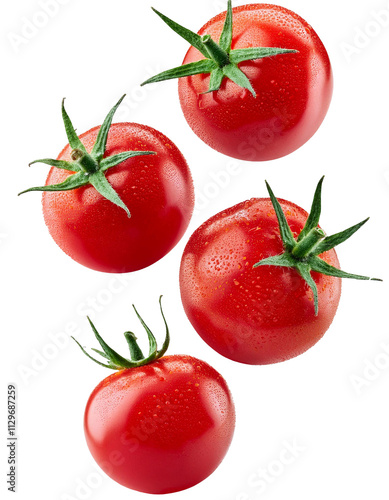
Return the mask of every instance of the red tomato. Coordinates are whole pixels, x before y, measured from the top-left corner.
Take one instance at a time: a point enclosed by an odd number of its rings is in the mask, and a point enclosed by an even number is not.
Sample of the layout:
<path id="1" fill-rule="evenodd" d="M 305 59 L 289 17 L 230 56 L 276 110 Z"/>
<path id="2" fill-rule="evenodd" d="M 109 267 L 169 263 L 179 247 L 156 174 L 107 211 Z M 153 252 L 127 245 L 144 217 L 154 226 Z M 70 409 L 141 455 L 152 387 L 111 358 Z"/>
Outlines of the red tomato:
<path id="1" fill-rule="evenodd" d="M 56 159 L 44 158 L 31 163 L 42 163 L 52 166 L 44 186 L 30 188 L 19 194 L 31 191 L 43 191 L 42 201 L 44 218 L 51 235 L 61 249 L 76 261 L 95 270 L 116 273 L 134 271 L 147 267 L 160 259 L 173 248 L 183 235 L 189 223 L 194 205 L 194 188 L 188 165 L 177 147 L 163 134 L 149 127 L 132 123 L 119 123 L 112 125 L 113 116 L 125 96 L 123 96 L 108 113 L 101 127 L 95 127 L 78 137 L 62 101 L 62 115 L 69 143 Z"/>
<path id="2" fill-rule="evenodd" d="M 91 394 L 85 410 L 85 433 L 88 446 L 96 462 L 112 479 L 129 488 L 147 493 L 171 493 L 191 487 L 209 476 L 221 462 L 231 442 L 235 421 L 235 412 L 230 393 L 225 381 L 219 373 L 206 363 L 190 356 L 175 355 L 164 357 L 148 365 L 119 371 L 104 379 Z"/>
<path id="3" fill-rule="evenodd" d="M 234 62 L 233 50 L 257 47 L 273 47 L 299 51 L 259 59 L 243 61 L 231 66 L 233 73 L 223 79 L 220 89 L 209 93 L 210 83 L 209 69 L 193 76 L 182 77 L 179 81 L 179 96 L 184 115 L 192 130 L 207 144 L 218 151 L 235 158 L 254 161 L 271 160 L 284 156 L 296 150 L 312 137 L 324 119 L 332 97 L 333 81 L 330 61 L 326 50 L 318 36 L 309 24 L 295 13 L 283 7 L 266 4 L 250 4 L 232 8 L 233 30 L 232 42 L 224 56 L 217 56 L 222 72 L 230 54 L 230 62 Z M 203 26 L 197 34 L 201 36 L 210 35 L 213 41 L 218 43 L 226 18 L 225 12 L 216 16 Z M 183 61 L 184 65 L 203 61 L 208 49 L 202 52 L 192 46 L 188 51 Z M 236 65 L 248 78 L 256 95 L 247 88 L 238 85 L 231 80 L 238 77 Z M 175 28 L 169 19 L 157 12 L 175 31 L 188 40 L 185 33 Z M 171 75 L 153 78 L 144 83 L 149 83 L 175 77 Z M 201 40 L 197 40 L 197 44 L 203 49 Z M 194 33 L 191 40 L 196 39 Z"/>
<path id="4" fill-rule="evenodd" d="M 264 258 L 283 253 L 283 244 L 280 237 L 278 222 L 270 199 L 250 199 L 212 217 L 194 232 L 185 249 L 182 260 L 180 274 L 181 297 L 187 316 L 198 333 L 213 349 L 230 359 L 250 364 L 268 364 L 283 361 L 298 355 L 310 348 L 321 338 L 332 322 L 338 306 L 341 290 L 341 279 L 312 272 L 319 294 L 319 313 L 315 316 L 312 292 L 305 282 L 294 269 L 266 266 L 253 268 L 254 264 Z M 307 220 L 307 212 L 289 201 L 279 200 L 293 233 L 299 234 Z M 320 256 L 327 262 L 336 267 L 340 266 L 334 249 Z"/>
<path id="5" fill-rule="evenodd" d="M 160 259 L 174 247 L 183 235 L 190 221 L 194 204 L 194 190 L 191 175 L 186 161 L 175 145 L 161 133 L 149 127 L 132 123 L 118 123 L 111 126 L 104 158 L 129 150 L 140 151 L 152 150 L 156 155 L 133 157 L 107 171 L 106 177 L 132 214 L 130 219 L 124 210 L 107 200 L 90 185 L 70 191 L 43 193 L 43 210 L 45 221 L 52 237 L 65 253 L 84 266 L 100 271 L 116 273 L 134 271 L 147 267 Z M 60 183 L 69 176 L 70 172 L 52 167 L 45 185 Z M 92 149 L 100 127 L 96 127 L 79 136 L 89 153 Z M 59 155 L 59 160 L 69 160 L 72 149 L 68 145 Z"/>

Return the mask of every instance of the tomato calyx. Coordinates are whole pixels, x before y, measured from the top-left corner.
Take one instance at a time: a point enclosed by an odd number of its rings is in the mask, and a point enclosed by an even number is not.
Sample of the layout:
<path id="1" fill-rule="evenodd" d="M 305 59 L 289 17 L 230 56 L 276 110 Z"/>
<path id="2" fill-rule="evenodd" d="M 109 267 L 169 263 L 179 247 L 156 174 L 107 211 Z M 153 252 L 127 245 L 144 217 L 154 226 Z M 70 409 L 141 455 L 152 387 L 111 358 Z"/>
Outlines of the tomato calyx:
<path id="1" fill-rule="evenodd" d="M 109 346 L 102 338 L 88 316 L 88 320 L 97 339 L 103 351 L 93 348 L 91 349 L 106 360 L 107 364 L 96 359 L 88 353 L 74 337 L 72 337 L 86 356 L 96 363 L 109 369 L 118 370 L 133 368 L 149 364 L 164 356 L 169 346 L 170 338 L 169 329 L 162 308 L 162 295 L 159 300 L 160 309 L 166 330 L 165 339 L 161 349 L 158 350 L 157 342 L 153 334 L 137 311 L 134 305 L 132 305 L 138 318 L 147 333 L 149 342 L 149 354 L 145 357 L 137 342 L 137 338 L 134 333 L 129 331 L 124 333 L 130 352 L 130 359 L 124 358 Z"/>
<path id="2" fill-rule="evenodd" d="M 74 173 L 58 184 L 30 188 L 19 193 L 19 195 L 31 191 L 44 191 L 55 192 L 72 190 L 90 184 L 105 198 L 124 210 L 130 218 L 131 213 L 107 179 L 104 172 L 128 159 L 136 156 L 149 155 L 153 155 L 157 153 L 150 151 L 128 151 L 104 158 L 109 130 L 115 113 L 125 96 L 124 94 L 107 115 L 98 133 L 97 138 L 91 153 L 87 152 L 85 147 L 78 136 L 66 111 L 64 105 L 64 98 L 62 102 L 62 115 L 66 133 L 69 143 L 72 149 L 71 156 L 72 162 L 47 158 L 36 160 L 29 164 L 41 163 L 69 171 Z"/>
<path id="3" fill-rule="evenodd" d="M 205 59 L 165 71 L 145 81 L 142 85 L 200 74 L 210 74 L 210 81 L 207 93 L 219 90 L 224 78 L 228 78 L 241 87 L 250 91 L 255 98 L 256 93 L 245 73 L 237 65 L 245 61 L 256 60 L 288 53 L 297 53 L 297 50 L 272 47 L 251 47 L 232 50 L 233 26 L 232 0 L 228 0 L 226 18 L 221 35 L 217 44 L 209 35 L 201 36 L 178 24 L 153 8 L 153 10 L 170 28 L 187 41 L 195 48 L 201 52 Z"/>
<path id="4" fill-rule="evenodd" d="M 254 268 L 266 265 L 293 268 L 297 271 L 311 289 L 314 297 L 315 316 L 318 316 L 318 292 L 316 284 L 311 275 L 311 271 L 334 277 L 364 280 L 383 281 L 380 279 L 347 273 L 330 265 L 318 256 L 332 249 L 347 240 L 367 222 L 369 218 L 343 231 L 327 237 L 325 233 L 318 225 L 321 212 L 321 195 L 324 175 L 318 183 L 315 193 L 311 210 L 304 227 L 296 239 L 293 235 L 281 206 L 267 182 L 266 186 L 278 221 L 281 237 L 285 251 L 283 254 L 269 257 L 262 260 L 255 264 Z"/>

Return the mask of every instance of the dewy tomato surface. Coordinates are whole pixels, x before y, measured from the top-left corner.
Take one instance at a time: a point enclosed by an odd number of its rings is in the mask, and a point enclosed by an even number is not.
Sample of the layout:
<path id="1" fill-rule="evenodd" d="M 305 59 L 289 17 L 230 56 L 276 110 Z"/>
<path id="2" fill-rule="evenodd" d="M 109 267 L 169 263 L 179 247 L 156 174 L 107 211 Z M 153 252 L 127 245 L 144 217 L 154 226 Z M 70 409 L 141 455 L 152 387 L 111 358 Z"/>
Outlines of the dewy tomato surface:
<path id="1" fill-rule="evenodd" d="M 307 142 L 317 130 L 325 117 L 332 97 L 333 80 L 330 62 L 325 47 L 311 26 L 294 12 L 279 6 L 264 4 L 251 4 L 233 8 L 234 27 L 232 49 L 252 47 L 280 47 L 298 50 L 297 54 L 287 54 L 240 63 L 239 67 L 248 77 L 256 93 L 256 98 L 246 89 L 239 88 L 235 83 L 226 78 L 218 92 L 205 93 L 209 85 L 209 75 L 197 75 L 179 79 L 179 93 L 182 110 L 190 126 L 201 139 L 213 148 L 225 154 L 239 159 L 255 161 L 275 159 L 289 154 Z M 200 35 L 209 34 L 215 40 L 219 40 L 226 14 L 221 13 L 210 21 L 199 31 Z M 202 55 L 191 46 L 184 60 L 184 65 L 198 60 Z"/>
<path id="2" fill-rule="evenodd" d="M 109 112 L 101 126 L 93 128 L 78 136 L 62 102 L 62 115 L 67 136 L 69 142 L 56 159 L 44 158 L 31 163 L 43 163 L 51 166 L 45 185 L 27 189 L 20 194 L 31 191 L 43 191 L 42 200 L 44 219 L 51 235 L 60 248 L 73 259 L 86 267 L 103 272 L 118 273 L 137 271 L 158 261 L 174 247 L 183 235 L 189 223 L 194 205 L 194 186 L 189 168 L 182 154 L 172 141 L 160 132 L 150 127 L 134 123 L 117 123 L 112 125 L 113 116 L 123 100 L 124 94 Z"/>
<path id="3" fill-rule="evenodd" d="M 85 432 L 88 446 L 95 460 L 112 479 L 129 488 L 148 493 L 169 493 L 189 488 L 209 476 L 221 462 L 231 442 L 235 421 L 235 411 L 229 390 L 222 376 L 206 363 L 190 356 L 173 355 L 165 357 L 149 365 L 117 372 L 103 380 L 91 394 L 85 412 Z"/>
<path id="4" fill-rule="evenodd" d="M 332 69 L 326 49 L 317 34 L 307 22 L 295 13 L 281 6 L 266 4 L 250 4 L 232 8 L 231 0 L 227 1 L 227 11 L 219 14 L 204 25 L 198 33 L 191 32 L 159 12 L 155 11 L 169 27 L 192 45 L 185 56 L 182 66 L 165 71 L 147 80 L 144 84 L 153 83 L 179 77 L 179 96 L 183 113 L 192 130 L 207 144 L 219 152 L 241 160 L 258 161 L 272 160 L 290 154 L 310 139 L 322 123 L 330 104 L 333 87 Z"/>
<path id="5" fill-rule="evenodd" d="M 310 214 L 295 204 L 285 200 L 278 200 L 266 181 L 269 198 L 251 199 L 227 209 L 213 216 L 193 233 L 183 253 L 180 271 L 180 284 L 182 301 L 188 318 L 201 337 L 214 349 L 228 358 L 248 364 L 266 364 L 284 361 L 303 353 L 317 342 L 330 326 L 337 310 L 341 292 L 341 278 L 379 281 L 383 280 L 341 271 L 334 247 L 346 241 L 366 223 L 367 219 L 333 235 L 327 235 L 319 225 L 323 176 L 316 187 Z"/>
<path id="6" fill-rule="evenodd" d="M 188 242 L 182 258 L 180 274 L 181 297 L 187 316 L 198 333 L 212 348 L 228 358 L 248 364 L 267 364 L 283 361 L 300 354 L 314 345 L 329 327 L 337 310 L 341 289 L 341 279 L 312 272 L 319 293 L 319 313 L 315 316 L 312 292 L 295 269 L 265 266 L 252 268 L 257 262 L 270 256 L 282 254 L 283 248 L 276 215 L 270 199 L 261 198 L 243 202 L 212 217 L 195 231 Z M 307 219 L 307 212 L 293 203 L 283 200 L 279 200 L 294 235 L 299 234 Z M 339 264 L 335 251 L 331 250 L 320 257 L 337 268 Z"/>
<path id="7" fill-rule="evenodd" d="M 189 168 L 183 156 L 175 145 L 165 136 L 151 127 L 130 123 L 118 123 L 111 126 L 108 136 L 107 146 L 104 157 L 109 157 L 128 150 L 145 151 L 152 151 L 157 154 L 131 158 L 108 170 L 106 176 L 109 182 L 131 212 L 131 219 L 121 208 L 116 206 L 102 196 L 90 185 L 71 191 L 43 193 L 43 210 L 45 221 L 53 238 L 60 247 L 77 262 L 96 270 L 108 272 L 126 272 L 138 270 L 148 266 L 160 259 L 174 247 L 183 235 L 191 218 L 194 204 L 194 188 Z M 55 184 L 63 181 L 68 177 L 69 172 L 52 167 L 45 184 Z M 99 126 L 81 135 L 80 138 L 89 152 L 95 142 Z M 69 160 L 72 149 L 68 146 L 59 155 L 58 159 Z"/>
<path id="8" fill-rule="evenodd" d="M 92 350 L 103 357 L 101 361 L 94 358 L 79 344 L 83 352 L 95 362 L 117 372 L 103 379 L 93 391 L 86 405 L 84 420 L 84 427 L 87 444 L 98 465 L 114 480 L 125 487 L 142 492 L 157 494 L 171 493 L 186 489 L 204 480 L 218 467 L 227 452 L 233 436 L 235 424 L 235 407 L 226 382 L 218 372 L 205 362 L 188 355 L 177 355 L 165 356 L 170 340 L 169 329 L 164 316 L 160 296 L 160 307 L 166 329 L 165 340 L 160 350 L 153 334 L 146 325 L 134 306 L 134 310 L 146 331 L 149 341 L 149 352 L 145 357 L 137 343 L 137 337 L 131 332 L 124 333 L 130 352 L 130 358 L 124 358 L 105 343 L 90 320 L 89 321 L 102 350 Z"/>

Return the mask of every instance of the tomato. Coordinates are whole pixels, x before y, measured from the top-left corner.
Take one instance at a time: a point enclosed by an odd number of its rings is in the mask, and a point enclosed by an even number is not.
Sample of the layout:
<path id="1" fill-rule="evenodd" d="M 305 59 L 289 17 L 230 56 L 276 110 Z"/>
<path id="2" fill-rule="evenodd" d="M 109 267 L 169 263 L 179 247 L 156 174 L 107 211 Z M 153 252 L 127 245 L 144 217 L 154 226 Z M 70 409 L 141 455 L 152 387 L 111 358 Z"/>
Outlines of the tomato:
<path id="1" fill-rule="evenodd" d="M 365 221 L 337 235 L 324 238 L 324 233 L 317 225 L 320 208 L 321 182 L 317 189 L 310 218 L 305 210 L 286 200 L 276 200 L 270 188 L 271 197 L 248 200 L 213 216 L 195 231 L 185 248 L 181 263 L 180 276 L 181 297 L 186 314 L 199 335 L 216 351 L 230 359 L 249 364 L 267 364 L 285 361 L 302 353 L 314 345 L 323 335 L 331 324 L 337 310 L 341 292 L 341 278 L 370 279 L 340 271 L 338 259 L 333 247 L 350 237 Z M 294 248 L 299 247 L 300 257 Z"/>
<path id="2" fill-rule="evenodd" d="M 122 366 L 117 360 L 117 355 L 99 338 L 105 352 L 115 359 L 115 366 L 107 366 L 119 370 L 106 378 L 94 389 L 86 405 L 84 427 L 87 444 L 92 455 L 101 468 L 114 480 L 124 486 L 141 492 L 158 494 L 175 492 L 191 487 L 209 476 L 221 462 L 231 442 L 235 424 L 235 409 L 227 384 L 221 375 L 207 363 L 186 355 L 163 356 L 166 349 L 166 340 L 163 349 L 150 359 L 144 359 L 142 353 L 131 362 L 124 359 Z M 134 337 L 125 338 L 136 344 Z M 122 369 L 132 362 L 133 367 Z"/>
<path id="3" fill-rule="evenodd" d="M 133 123 L 117 123 L 110 126 L 102 162 L 129 150 L 142 156 L 132 156 L 106 171 L 104 175 L 108 182 L 102 195 L 100 186 L 95 183 L 60 192 L 44 192 L 42 200 L 44 219 L 51 235 L 62 250 L 80 264 L 95 270 L 114 273 L 122 273 L 142 269 L 159 260 L 173 248 L 183 235 L 189 223 L 194 205 L 194 188 L 189 168 L 184 158 L 176 146 L 166 136 L 150 127 Z M 53 166 L 48 174 L 46 186 L 66 182 L 75 172 Z M 101 127 L 94 127 L 79 137 L 87 152 L 91 153 Z M 67 145 L 56 159 L 74 166 L 74 147 Z M 154 152 L 145 156 L 141 152 Z"/>
<path id="4" fill-rule="evenodd" d="M 117 372 L 104 379 L 91 394 L 85 410 L 85 433 L 88 446 L 95 460 L 112 479 L 129 488 L 148 493 L 170 493 L 188 488 L 200 482 L 212 473 L 222 460 L 229 445 L 233 434 L 234 411 L 231 398 L 224 379 L 206 363 L 190 356 L 173 355 L 165 357 L 147 366 Z"/>
<path id="5" fill-rule="evenodd" d="M 258 161 L 277 159 L 293 152 L 309 140 L 319 128 L 328 110 L 332 96 L 333 80 L 330 61 L 325 48 L 317 34 L 307 22 L 295 13 L 283 7 L 266 4 L 250 4 L 232 8 L 233 33 L 230 45 L 224 44 L 225 57 L 214 51 L 208 57 L 219 65 L 220 76 L 214 91 L 209 92 L 214 86 L 212 76 L 218 77 L 212 66 L 206 67 L 207 50 L 201 50 L 209 35 L 213 41 L 218 41 L 226 21 L 226 13 L 219 14 L 204 25 L 198 33 L 200 39 L 190 39 L 167 18 L 158 13 L 169 26 L 194 45 L 188 51 L 183 61 L 184 65 L 198 64 L 198 75 L 191 65 L 185 73 L 181 66 L 179 84 L 179 97 L 183 113 L 192 130 L 207 144 L 219 152 L 241 160 Z M 293 49 L 296 53 L 280 53 L 269 57 L 258 52 L 256 59 L 240 61 L 242 56 L 234 51 L 243 49 L 247 50 L 254 47 Z M 173 77 L 174 71 L 166 72 L 166 78 L 158 76 L 144 83 L 150 83 Z M 244 75 L 237 75 L 237 67 Z M 202 64 L 205 70 L 200 72 Z"/>

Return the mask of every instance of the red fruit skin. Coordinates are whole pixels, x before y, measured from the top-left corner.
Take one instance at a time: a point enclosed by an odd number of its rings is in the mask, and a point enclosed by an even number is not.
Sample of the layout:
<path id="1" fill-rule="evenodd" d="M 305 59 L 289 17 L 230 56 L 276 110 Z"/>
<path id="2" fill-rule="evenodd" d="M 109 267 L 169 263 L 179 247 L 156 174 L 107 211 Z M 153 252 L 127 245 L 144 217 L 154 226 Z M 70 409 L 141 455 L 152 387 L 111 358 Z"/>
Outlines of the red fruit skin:
<path id="1" fill-rule="evenodd" d="M 180 271 L 180 285 L 182 302 L 186 313 L 193 326 L 206 343 L 227 358 L 247 364 L 267 364 L 281 362 L 299 355 L 314 345 L 323 335 L 331 324 L 337 309 L 341 292 L 341 279 L 312 272 L 312 276 L 318 288 L 319 302 L 319 313 L 315 316 L 312 291 L 294 269 L 269 266 L 252 267 L 255 263 L 267 257 L 280 254 L 284 252 L 276 216 L 270 200 L 266 198 L 246 201 L 215 215 L 196 230 L 189 240 L 183 254 Z M 294 235 L 298 235 L 303 227 L 308 215 L 301 207 L 284 200 L 279 200 Z M 332 266 L 340 267 L 335 251 L 331 250 L 319 256 Z"/>
<path id="2" fill-rule="evenodd" d="M 177 147 L 163 134 L 147 126 L 131 123 L 118 123 L 112 125 L 109 132 L 105 157 L 131 150 L 138 151 L 155 151 L 156 155 L 131 158 L 106 171 L 106 177 L 131 212 L 130 219 L 123 209 L 104 198 L 90 184 L 72 191 L 56 192 L 44 192 L 42 199 L 44 219 L 51 235 L 62 250 L 80 264 L 95 270 L 111 273 L 123 273 L 142 269 L 161 259 L 179 242 L 188 225 L 194 208 L 194 189 L 189 167 Z M 67 171 L 52 167 L 46 181 L 46 185 L 62 182 L 71 174 Z M 79 136 L 89 153 L 92 149 L 100 127 L 96 127 Z M 70 161 L 71 148 L 68 144 L 57 158 Z"/>
<path id="3" fill-rule="evenodd" d="M 228 449 L 233 435 L 235 423 L 235 409 L 227 384 L 221 375 L 206 363 L 190 356 L 173 355 L 164 357 L 149 365 L 117 372 L 104 379 L 93 391 L 86 405 L 84 427 L 88 447 L 99 466 L 113 479 L 123 486 L 139 491 L 156 494 L 171 493 L 191 487 L 209 476 L 219 465 Z"/>
<path id="4" fill-rule="evenodd" d="M 209 88 L 210 75 L 196 75 L 179 79 L 179 96 L 184 115 L 192 130 L 207 144 L 223 154 L 243 160 L 254 161 L 272 160 L 289 154 L 299 148 L 313 136 L 323 121 L 330 104 L 333 88 L 333 79 L 330 61 L 324 45 L 310 25 L 295 13 L 282 7 L 268 4 L 250 4 L 233 8 L 233 36 L 232 49 L 252 47 L 275 47 L 298 50 L 298 52 L 239 63 L 239 67 L 248 77 L 257 94 L 256 98 L 248 91 L 225 78 L 219 91 L 204 94 Z M 219 40 L 225 18 L 225 12 L 213 18 L 199 31 L 200 35 L 210 34 L 215 41 Z M 183 64 L 194 62 L 205 58 L 198 50 L 191 47 L 186 54 Z"/>

